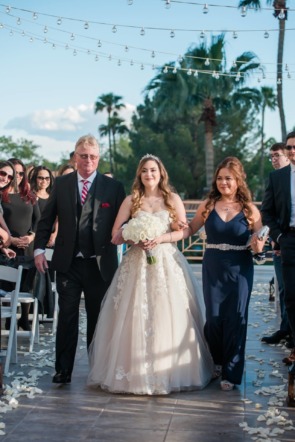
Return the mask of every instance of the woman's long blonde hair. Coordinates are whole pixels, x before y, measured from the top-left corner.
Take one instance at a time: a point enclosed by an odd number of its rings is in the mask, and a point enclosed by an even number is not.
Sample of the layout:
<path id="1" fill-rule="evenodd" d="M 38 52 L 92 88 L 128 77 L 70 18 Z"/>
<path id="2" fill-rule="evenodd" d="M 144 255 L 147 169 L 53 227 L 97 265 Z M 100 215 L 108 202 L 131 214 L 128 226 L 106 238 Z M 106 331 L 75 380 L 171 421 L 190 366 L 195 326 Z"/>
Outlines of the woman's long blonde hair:
<path id="1" fill-rule="evenodd" d="M 144 185 L 141 180 L 141 176 L 142 170 L 147 161 L 154 161 L 158 165 L 160 173 L 160 180 L 158 186 L 164 200 L 164 203 L 168 210 L 172 219 L 176 221 L 176 212 L 174 206 L 172 202 L 172 191 L 171 187 L 169 183 L 169 179 L 168 174 L 161 160 L 157 157 L 150 154 L 148 154 L 142 157 L 137 168 L 136 175 L 132 187 L 132 200 L 131 215 L 132 217 L 140 210 L 145 191 Z"/>
<path id="2" fill-rule="evenodd" d="M 217 187 L 216 181 L 221 169 L 226 168 L 230 170 L 236 180 L 237 184 L 236 200 L 240 203 L 241 209 L 244 213 L 247 220 L 249 224 L 250 228 L 253 228 L 254 219 L 252 218 L 253 212 L 251 208 L 252 198 L 251 193 L 246 183 L 246 175 L 242 163 L 235 157 L 227 157 L 219 164 L 216 170 L 213 178 L 211 191 L 209 193 L 207 198 L 208 200 L 205 206 L 205 210 L 202 214 L 205 220 L 214 207 L 216 202 L 221 199 L 221 194 Z"/>

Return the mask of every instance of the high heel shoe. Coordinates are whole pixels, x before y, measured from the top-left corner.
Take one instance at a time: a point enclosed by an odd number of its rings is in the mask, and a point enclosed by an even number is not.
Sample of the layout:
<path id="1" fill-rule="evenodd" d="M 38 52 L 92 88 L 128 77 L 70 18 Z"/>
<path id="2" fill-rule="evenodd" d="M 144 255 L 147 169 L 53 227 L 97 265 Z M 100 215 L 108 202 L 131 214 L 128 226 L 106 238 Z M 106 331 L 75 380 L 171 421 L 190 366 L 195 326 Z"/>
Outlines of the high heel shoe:
<path id="1" fill-rule="evenodd" d="M 18 329 L 20 328 L 24 331 L 31 331 L 31 327 L 29 321 L 26 319 L 20 318 L 17 323 L 17 327 Z"/>

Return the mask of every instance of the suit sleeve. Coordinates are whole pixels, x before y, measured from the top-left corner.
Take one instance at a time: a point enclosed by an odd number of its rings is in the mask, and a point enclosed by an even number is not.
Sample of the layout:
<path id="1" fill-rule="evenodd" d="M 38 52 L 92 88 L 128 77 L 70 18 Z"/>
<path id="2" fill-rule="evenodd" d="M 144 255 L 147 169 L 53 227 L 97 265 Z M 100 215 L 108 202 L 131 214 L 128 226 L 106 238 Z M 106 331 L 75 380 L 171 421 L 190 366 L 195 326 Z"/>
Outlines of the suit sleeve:
<path id="1" fill-rule="evenodd" d="M 277 241 L 279 235 L 282 233 L 278 222 L 278 216 L 276 212 L 275 196 L 275 192 L 274 187 L 275 186 L 273 173 L 271 173 L 269 177 L 268 185 L 267 185 L 262 203 L 261 209 L 262 219 L 263 225 L 267 225 L 270 229 L 270 237 L 275 241 Z"/>
<path id="2" fill-rule="evenodd" d="M 55 222 L 57 214 L 57 187 L 56 182 L 54 184 L 46 205 L 44 209 L 38 224 L 37 229 L 36 235 L 34 243 L 34 249 L 45 249 L 47 243 L 51 235 L 53 226 Z"/>

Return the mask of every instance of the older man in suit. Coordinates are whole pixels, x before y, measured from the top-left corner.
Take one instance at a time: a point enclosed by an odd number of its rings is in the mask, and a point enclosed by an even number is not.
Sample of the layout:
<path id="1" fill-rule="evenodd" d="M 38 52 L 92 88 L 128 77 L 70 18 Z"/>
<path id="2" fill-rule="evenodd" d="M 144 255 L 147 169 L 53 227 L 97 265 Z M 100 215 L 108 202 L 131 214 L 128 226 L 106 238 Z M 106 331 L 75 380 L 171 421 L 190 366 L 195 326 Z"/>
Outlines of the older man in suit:
<path id="1" fill-rule="evenodd" d="M 286 142 L 286 153 L 290 161 L 289 165 L 270 173 L 268 185 L 265 192 L 261 210 L 263 223 L 270 227 L 270 237 L 276 242 L 276 248 L 281 249 L 282 268 L 285 293 L 285 303 L 290 326 L 292 331 L 293 341 L 295 337 L 295 130 L 287 135 Z M 291 366 L 289 370 L 291 374 L 295 374 L 295 348 L 293 348 L 289 357 L 282 360 Z"/>
<path id="2" fill-rule="evenodd" d="M 44 255 L 45 248 L 50 236 L 54 222 L 58 218 L 58 231 L 52 261 L 52 266 L 57 272 L 57 288 L 59 295 L 59 316 L 56 339 L 56 373 L 53 378 L 53 383 L 70 383 L 74 362 L 78 338 L 79 306 L 81 293 L 84 293 L 87 318 L 87 346 L 91 343 L 97 320 L 102 300 L 118 265 L 117 248 L 111 242 L 111 232 L 117 213 L 125 195 L 122 184 L 97 172 L 99 160 L 99 146 L 96 139 L 91 134 L 80 138 L 77 142 L 75 148 L 75 158 L 77 166 L 77 171 L 57 178 L 39 223 L 35 239 L 35 265 L 40 272 L 44 272 L 48 266 Z"/>

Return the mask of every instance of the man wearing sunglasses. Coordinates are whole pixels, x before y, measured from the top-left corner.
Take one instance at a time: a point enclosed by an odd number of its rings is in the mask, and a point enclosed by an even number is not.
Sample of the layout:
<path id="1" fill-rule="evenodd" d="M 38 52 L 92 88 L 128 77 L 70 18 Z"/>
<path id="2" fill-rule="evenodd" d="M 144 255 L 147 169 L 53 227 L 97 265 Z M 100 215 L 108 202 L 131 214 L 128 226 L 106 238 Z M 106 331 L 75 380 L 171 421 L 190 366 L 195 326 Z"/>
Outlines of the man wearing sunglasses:
<path id="1" fill-rule="evenodd" d="M 263 224 L 269 226 L 270 230 L 270 237 L 275 241 L 275 248 L 280 249 L 281 253 L 283 279 L 285 291 L 285 304 L 294 342 L 295 334 L 295 131 L 288 133 L 286 140 L 285 152 L 290 161 L 289 165 L 270 173 L 268 185 L 266 189 L 261 209 Z M 289 371 L 292 375 L 295 375 L 295 348 L 293 348 L 288 358 L 283 358 L 283 362 L 290 366 Z"/>
<path id="2" fill-rule="evenodd" d="M 123 185 L 116 180 L 106 177 L 97 171 L 99 160 L 99 146 L 97 140 L 91 135 L 82 136 L 77 142 L 75 149 L 75 158 L 77 165 L 77 171 L 56 178 L 51 192 L 39 223 L 35 239 L 35 260 L 36 268 L 43 273 L 48 266 L 43 254 L 57 216 L 58 220 L 58 231 L 52 261 L 52 267 L 57 273 L 57 289 L 59 296 L 59 315 L 56 339 L 56 373 L 52 378 L 53 383 L 64 384 L 70 383 L 78 340 L 79 306 L 81 293 L 84 293 L 85 305 L 87 320 L 87 346 L 90 345 L 96 325 L 101 303 L 118 265 L 117 248 L 111 242 L 112 227 L 121 204 L 125 197 Z"/>

